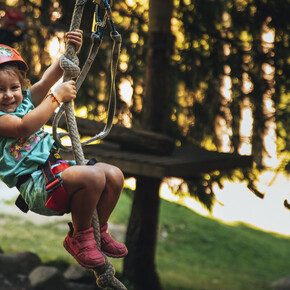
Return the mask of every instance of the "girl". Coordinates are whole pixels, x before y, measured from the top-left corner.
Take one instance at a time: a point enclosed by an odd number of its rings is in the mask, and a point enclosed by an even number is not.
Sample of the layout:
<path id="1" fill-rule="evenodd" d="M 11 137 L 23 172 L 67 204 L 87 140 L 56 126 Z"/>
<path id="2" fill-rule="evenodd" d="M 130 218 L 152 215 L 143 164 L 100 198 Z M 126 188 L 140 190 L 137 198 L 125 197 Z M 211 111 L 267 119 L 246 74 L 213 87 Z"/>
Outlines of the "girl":
<path id="1" fill-rule="evenodd" d="M 4 45 L 0 45 L 0 179 L 10 187 L 17 186 L 20 192 L 19 200 L 32 211 L 44 215 L 56 215 L 71 212 L 72 220 L 68 234 L 63 243 L 64 247 L 77 261 L 81 265 L 87 268 L 93 268 L 105 265 L 103 254 L 98 250 L 91 225 L 93 212 L 97 208 L 101 230 L 101 251 L 111 257 L 123 257 L 128 253 L 125 245 L 115 242 L 107 231 L 109 217 L 119 198 L 123 185 L 124 176 L 118 168 L 104 163 L 90 162 L 92 166 L 79 166 L 72 162 L 66 162 L 57 157 L 54 141 L 49 134 L 43 130 L 43 126 L 49 119 L 61 102 L 67 102 L 73 100 L 76 96 L 75 82 L 71 80 L 58 85 L 52 93 L 48 94 L 51 87 L 59 80 L 63 73 L 58 61 L 52 64 L 45 72 L 40 80 L 28 89 L 24 76 L 29 67 L 16 50 Z M 77 30 L 66 34 L 68 41 L 75 45 L 77 52 L 82 45 L 82 30 Z"/>

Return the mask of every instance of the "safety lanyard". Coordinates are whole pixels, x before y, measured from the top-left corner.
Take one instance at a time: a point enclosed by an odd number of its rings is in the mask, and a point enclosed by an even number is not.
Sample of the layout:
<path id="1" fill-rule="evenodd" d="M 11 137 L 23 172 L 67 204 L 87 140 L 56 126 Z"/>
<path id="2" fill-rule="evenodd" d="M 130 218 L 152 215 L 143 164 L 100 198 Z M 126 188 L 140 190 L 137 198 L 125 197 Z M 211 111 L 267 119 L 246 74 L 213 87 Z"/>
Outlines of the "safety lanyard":
<path id="1" fill-rule="evenodd" d="M 96 6 L 93 19 L 92 30 L 92 42 L 89 54 L 81 71 L 76 81 L 76 90 L 78 91 L 86 77 L 98 53 L 100 45 L 101 45 L 105 29 L 109 22 L 111 30 L 110 35 L 113 41 L 110 71 L 110 77 L 111 81 L 109 97 L 107 120 L 103 130 L 98 134 L 88 140 L 81 143 L 82 146 L 87 145 L 97 140 L 105 138 L 109 133 L 113 124 L 113 120 L 116 108 L 116 93 L 115 82 L 116 74 L 120 52 L 121 44 L 121 36 L 115 28 L 112 15 L 111 6 L 108 0 L 99 0 L 94 2 Z M 69 151 L 73 148 L 69 146 L 64 146 L 61 142 L 61 138 L 70 135 L 67 133 L 62 133 L 58 134 L 57 131 L 58 124 L 65 111 L 64 105 L 62 105 L 53 120 L 53 137 L 55 140 L 58 147 L 65 151 Z M 101 18 L 101 9 L 106 9 L 102 20 Z"/>

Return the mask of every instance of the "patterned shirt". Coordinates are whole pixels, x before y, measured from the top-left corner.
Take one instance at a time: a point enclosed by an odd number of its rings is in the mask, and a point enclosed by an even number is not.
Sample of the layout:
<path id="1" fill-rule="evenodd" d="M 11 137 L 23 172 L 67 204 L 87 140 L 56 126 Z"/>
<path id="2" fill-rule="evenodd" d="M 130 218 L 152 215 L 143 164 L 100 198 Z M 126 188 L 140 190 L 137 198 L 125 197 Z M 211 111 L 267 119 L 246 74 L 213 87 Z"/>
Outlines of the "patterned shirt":
<path id="1" fill-rule="evenodd" d="M 2 136 L 0 136 L 0 179 L 10 188 L 16 185 L 19 175 L 30 174 L 37 170 L 38 166 L 45 163 L 50 153 L 50 149 L 52 148 L 54 141 L 50 134 L 44 131 L 43 127 L 29 137 L 15 139 Z M 8 114 L 22 118 L 29 112 L 35 108 L 32 102 L 30 91 L 27 90 L 23 92 L 23 100 L 19 107 L 17 107 L 16 111 Z M 8 113 L 0 111 L 0 116 Z"/>

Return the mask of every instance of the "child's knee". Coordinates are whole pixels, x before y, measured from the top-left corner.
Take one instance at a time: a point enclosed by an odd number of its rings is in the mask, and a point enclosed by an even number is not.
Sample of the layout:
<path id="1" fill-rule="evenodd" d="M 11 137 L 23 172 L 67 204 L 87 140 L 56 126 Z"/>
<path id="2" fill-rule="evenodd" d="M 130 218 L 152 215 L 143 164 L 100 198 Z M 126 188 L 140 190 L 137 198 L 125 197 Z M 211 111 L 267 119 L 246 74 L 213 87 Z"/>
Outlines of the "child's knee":
<path id="1" fill-rule="evenodd" d="M 108 182 L 114 187 L 118 190 L 119 188 L 120 190 L 123 188 L 124 180 L 124 176 L 121 170 L 118 168 L 114 166 L 111 166 L 107 173 L 106 171 L 107 182 Z"/>
<path id="2" fill-rule="evenodd" d="M 89 187 L 91 187 L 102 190 L 104 189 L 106 183 L 106 179 L 105 172 L 99 168 L 94 167 L 90 167 L 90 169 L 88 172 L 87 177 L 85 183 L 88 184 Z"/>
<path id="3" fill-rule="evenodd" d="M 84 189 L 87 191 L 101 191 L 104 189 L 106 181 L 105 172 L 100 168 L 92 166 L 88 166 L 84 167 L 71 167 L 64 171 L 62 175 L 65 187 L 70 191 L 74 192 L 80 189 Z"/>

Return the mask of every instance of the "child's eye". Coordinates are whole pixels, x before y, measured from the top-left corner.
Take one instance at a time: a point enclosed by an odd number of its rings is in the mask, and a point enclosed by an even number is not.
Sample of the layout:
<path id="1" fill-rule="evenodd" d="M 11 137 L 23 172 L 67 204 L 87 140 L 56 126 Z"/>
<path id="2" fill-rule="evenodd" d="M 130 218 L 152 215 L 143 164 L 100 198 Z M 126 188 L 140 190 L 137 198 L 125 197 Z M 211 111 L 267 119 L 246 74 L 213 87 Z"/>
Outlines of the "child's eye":
<path id="1" fill-rule="evenodd" d="M 14 86 L 12 86 L 12 90 L 16 90 L 20 88 L 20 86 L 18 85 Z"/>

